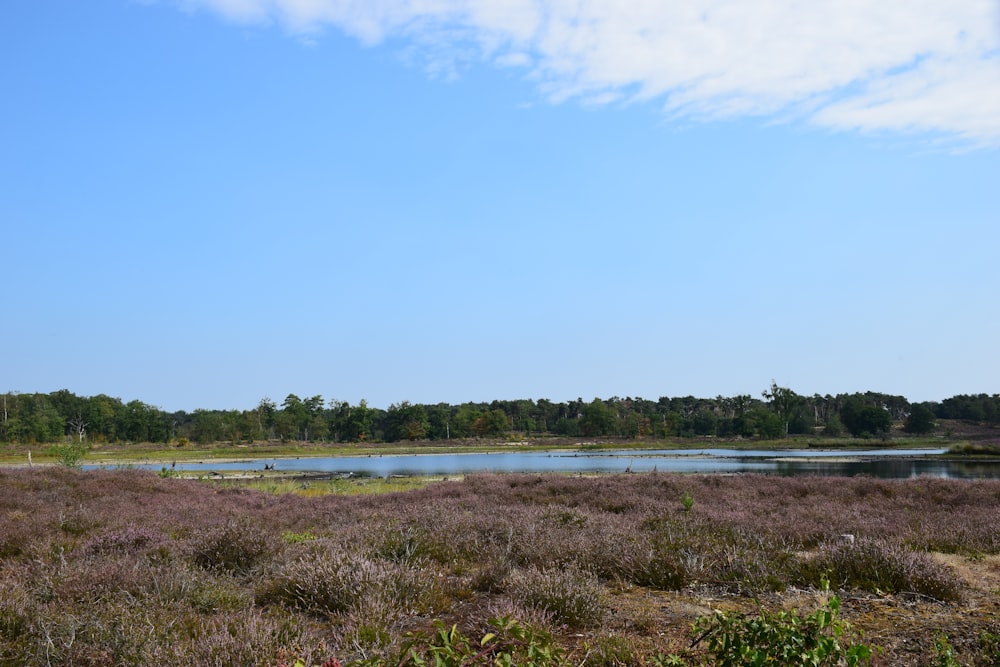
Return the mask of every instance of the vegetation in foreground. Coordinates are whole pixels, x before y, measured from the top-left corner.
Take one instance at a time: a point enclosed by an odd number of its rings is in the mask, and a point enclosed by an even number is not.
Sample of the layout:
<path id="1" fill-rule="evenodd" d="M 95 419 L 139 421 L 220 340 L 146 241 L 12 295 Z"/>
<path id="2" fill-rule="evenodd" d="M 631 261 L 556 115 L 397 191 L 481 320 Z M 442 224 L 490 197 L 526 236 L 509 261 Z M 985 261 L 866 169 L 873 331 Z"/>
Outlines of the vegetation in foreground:
<path id="1" fill-rule="evenodd" d="M 482 475 L 379 496 L 304 496 L 219 487 L 132 470 L 82 472 L 65 468 L 0 470 L 0 665 L 302 665 L 725 665 L 788 659 L 789 651 L 806 651 L 812 664 L 993 665 L 1000 663 L 1000 482 L 744 476 L 619 475 L 590 478 L 528 475 Z"/>

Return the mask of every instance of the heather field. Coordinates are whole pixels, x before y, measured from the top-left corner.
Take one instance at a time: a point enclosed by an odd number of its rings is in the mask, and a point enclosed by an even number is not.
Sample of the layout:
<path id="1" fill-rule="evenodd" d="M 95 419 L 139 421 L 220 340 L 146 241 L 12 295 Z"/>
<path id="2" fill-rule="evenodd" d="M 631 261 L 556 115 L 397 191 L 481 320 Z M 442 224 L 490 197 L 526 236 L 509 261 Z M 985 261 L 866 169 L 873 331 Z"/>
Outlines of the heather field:
<path id="1" fill-rule="evenodd" d="M 0 665 L 103 665 L 210 666 L 486 664 L 553 665 L 667 665 L 742 664 L 722 657 L 718 639 L 737 621 L 744 629 L 760 618 L 806 626 L 816 609 L 840 611 L 836 623 L 823 631 L 843 645 L 870 646 L 877 665 L 1000 665 L 1000 482 L 743 476 L 623 475 L 591 477 L 486 474 L 383 495 L 309 497 L 219 486 L 132 470 L 87 472 L 53 467 L 0 470 Z M 822 664 L 848 664 L 838 657 Z"/>

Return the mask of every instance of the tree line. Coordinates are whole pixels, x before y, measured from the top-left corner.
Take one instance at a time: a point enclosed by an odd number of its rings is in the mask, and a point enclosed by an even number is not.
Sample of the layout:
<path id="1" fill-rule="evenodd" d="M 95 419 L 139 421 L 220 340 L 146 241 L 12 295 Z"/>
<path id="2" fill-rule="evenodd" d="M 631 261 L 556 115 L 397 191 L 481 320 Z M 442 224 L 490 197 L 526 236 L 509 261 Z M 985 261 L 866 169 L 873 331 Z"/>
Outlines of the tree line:
<path id="1" fill-rule="evenodd" d="M 126 403 L 109 395 L 78 396 L 66 389 L 48 393 L 0 393 L 0 443 L 54 443 L 69 440 L 94 443 L 139 443 L 295 441 L 324 442 L 386 442 L 507 437 L 513 435 L 536 436 L 651 438 L 711 436 L 772 439 L 797 434 L 867 437 L 885 436 L 895 423 L 902 423 L 907 433 L 931 433 L 938 418 L 1000 424 L 1000 394 L 957 395 L 939 402 L 910 403 L 905 397 L 873 392 L 831 395 L 802 395 L 774 383 L 758 397 L 743 395 L 710 398 L 664 397 L 654 400 L 632 397 L 554 402 L 547 399 L 495 400 L 489 403 L 435 404 L 397 403 L 385 409 L 370 406 L 363 400 L 356 405 L 319 395 L 303 398 L 291 393 L 279 404 L 267 397 L 247 410 L 209 410 L 168 412 L 135 399 Z"/>

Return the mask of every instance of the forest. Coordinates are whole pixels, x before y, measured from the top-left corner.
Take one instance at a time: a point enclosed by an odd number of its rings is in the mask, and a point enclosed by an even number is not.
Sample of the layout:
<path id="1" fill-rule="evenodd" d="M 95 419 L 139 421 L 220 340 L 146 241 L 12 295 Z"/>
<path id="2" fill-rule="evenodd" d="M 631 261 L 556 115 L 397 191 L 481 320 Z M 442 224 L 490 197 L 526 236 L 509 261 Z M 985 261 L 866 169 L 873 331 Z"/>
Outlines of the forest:
<path id="1" fill-rule="evenodd" d="M 286 441 L 343 443 L 546 436 L 647 439 L 706 436 L 773 439 L 791 435 L 882 437 L 897 423 L 909 434 L 925 434 L 934 431 L 936 419 L 960 420 L 993 425 L 1000 424 L 1000 394 L 957 395 L 939 402 L 910 403 L 905 397 L 873 392 L 804 396 L 773 382 L 759 397 L 748 395 L 708 398 L 680 397 L 651 400 L 633 397 L 554 402 L 547 399 L 495 400 L 489 403 L 429 404 L 403 402 L 379 409 L 362 400 L 356 405 L 318 395 L 303 398 L 291 393 L 280 403 L 263 397 L 256 406 L 242 410 L 202 410 L 169 412 L 135 399 L 128 402 L 107 395 L 79 396 L 65 389 L 48 393 L 8 392 L 0 395 L 0 442 L 24 444 L 74 441 L 96 443 L 187 443 Z"/>

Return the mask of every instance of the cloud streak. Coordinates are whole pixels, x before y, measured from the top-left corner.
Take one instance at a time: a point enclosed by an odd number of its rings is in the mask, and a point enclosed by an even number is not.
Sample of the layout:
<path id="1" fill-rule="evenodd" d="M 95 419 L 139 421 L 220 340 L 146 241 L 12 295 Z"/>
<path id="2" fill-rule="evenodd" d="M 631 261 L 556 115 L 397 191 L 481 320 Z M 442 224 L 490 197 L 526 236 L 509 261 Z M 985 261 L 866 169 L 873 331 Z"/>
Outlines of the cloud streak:
<path id="1" fill-rule="evenodd" d="M 177 0 L 184 8 L 211 11 L 235 22 L 279 25 L 294 35 L 312 38 L 330 28 L 349 33 L 368 45 L 393 37 L 410 41 L 441 68 L 441 59 L 467 57 L 470 52 L 495 66 L 523 68 L 545 97 L 555 102 L 574 99 L 596 104 L 650 101 L 661 103 L 667 112 L 685 118 L 793 117 L 840 130 L 937 133 L 977 146 L 1000 146 L 1000 4 L 992 0 L 756 0 L 479 0 Z"/>

